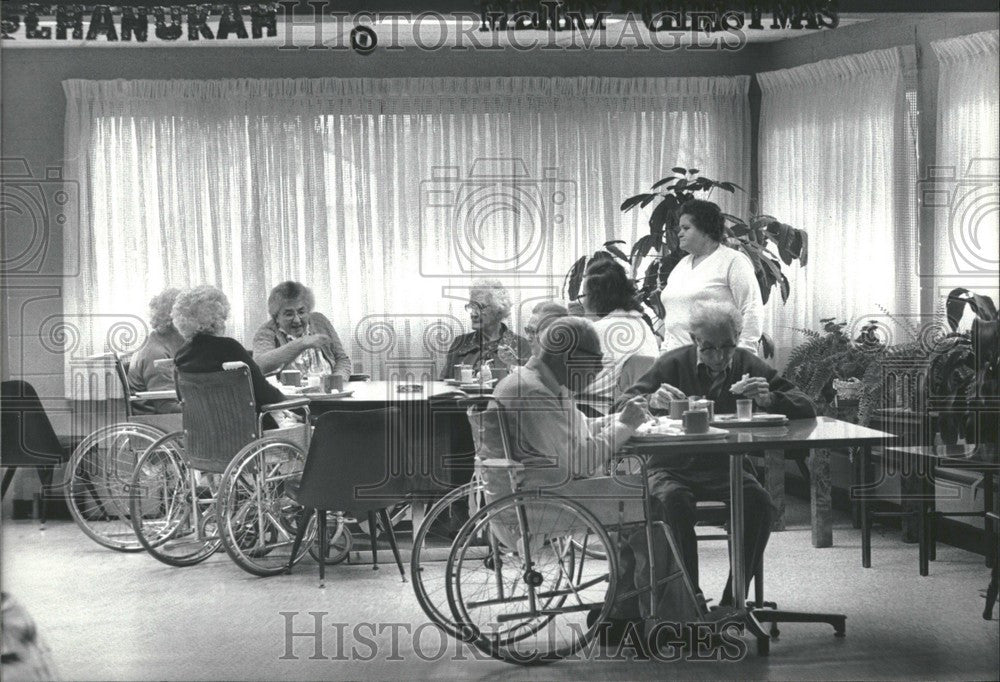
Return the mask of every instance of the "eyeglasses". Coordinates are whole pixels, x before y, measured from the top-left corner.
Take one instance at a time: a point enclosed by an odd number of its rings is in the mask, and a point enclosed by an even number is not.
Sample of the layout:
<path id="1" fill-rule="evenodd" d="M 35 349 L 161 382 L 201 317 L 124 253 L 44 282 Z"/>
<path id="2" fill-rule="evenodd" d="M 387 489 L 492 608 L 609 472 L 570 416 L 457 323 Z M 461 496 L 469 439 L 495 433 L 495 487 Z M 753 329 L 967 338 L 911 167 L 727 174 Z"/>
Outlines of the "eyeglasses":
<path id="1" fill-rule="evenodd" d="M 467 312 L 471 312 L 475 311 L 481 313 L 486 309 L 486 305 L 476 302 L 469 302 L 463 307 Z"/>
<path id="2" fill-rule="evenodd" d="M 736 348 L 736 346 L 732 344 L 726 344 L 717 347 L 715 346 L 704 346 L 698 345 L 698 351 L 703 354 L 711 354 L 715 353 L 722 354 L 728 354 L 734 352 Z"/>

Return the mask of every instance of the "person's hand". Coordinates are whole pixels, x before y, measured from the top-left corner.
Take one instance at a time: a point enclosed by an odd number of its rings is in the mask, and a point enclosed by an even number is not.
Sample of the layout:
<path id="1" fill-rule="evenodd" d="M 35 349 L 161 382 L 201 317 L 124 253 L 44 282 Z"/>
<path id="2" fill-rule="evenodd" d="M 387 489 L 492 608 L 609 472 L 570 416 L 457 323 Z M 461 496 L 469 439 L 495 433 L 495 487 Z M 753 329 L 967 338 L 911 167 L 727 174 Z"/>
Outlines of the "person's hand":
<path id="1" fill-rule="evenodd" d="M 519 358 L 518 356 L 512 347 L 506 344 L 500 344 L 497 348 L 497 357 L 499 361 L 508 366 L 517 366 L 519 363 Z"/>
<path id="2" fill-rule="evenodd" d="M 744 398 L 752 399 L 757 404 L 762 407 L 769 407 L 773 401 L 773 395 L 769 389 L 769 382 L 764 377 L 750 377 L 745 385 L 745 388 L 742 394 Z"/>
<path id="3" fill-rule="evenodd" d="M 619 421 L 624 424 L 634 429 L 642 424 L 649 419 L 648 404 L 645 396 L 639 395 L 627 401 L 619 415 Z"/>
<path id="4" fill-rule="evenodd" d="M 330 337 L 324 334 L 308 334 L 299 338 L 302 351 L 313 348 L 320 348 L 331 341 Z"/>
<path id="5" fill-rule="evenodd" d="M 670 409 L 670 400 L 684 400 L 687 396 L 679 389 L 667 383 L 663 383 L 656 392 L 651 395 L 649 402 L 650 407 L 655 409 L 666 410 Z"/>

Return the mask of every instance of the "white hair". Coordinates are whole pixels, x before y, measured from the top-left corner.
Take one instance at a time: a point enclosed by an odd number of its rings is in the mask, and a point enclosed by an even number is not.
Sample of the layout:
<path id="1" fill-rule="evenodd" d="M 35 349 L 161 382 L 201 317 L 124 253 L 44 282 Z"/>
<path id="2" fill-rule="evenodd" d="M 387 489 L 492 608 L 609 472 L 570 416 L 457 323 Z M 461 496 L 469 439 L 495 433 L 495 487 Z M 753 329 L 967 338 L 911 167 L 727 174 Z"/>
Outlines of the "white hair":
<path id="1" fill-rule="evenodd" d="M 176 288 L 168 288 L 156 295 L 149 301 L 150 317 L 150 324 L 154 331 L 163 333 L 169 330 L 172 324 L 172 309 L 176 299 L 180 293 L 180 290 Z"/>
<path id="2" fill-rule="evenodd" d="M 743 326 L 742 315 L 733 304 L 722 302 L 708 302 L 697 305 L 691 316 L 689 325 L 691 334 L 700 337 L 717 333 L 729 334 L 734 343 L 739 339 Z"/>
<path id="3" fill-rule="evenodd" d="M 486 293 L 489 304 L 500 312 L 500 319 L 506 319 L 510 314 L 512 303 L 510 296 L 507 290 L 499 280 L 491 279 L 481 279 L 473 282 L 470 292 L 470 296 L 477 292 L 482 292 Z"/>
<path id="4" fill-rule="evenodd" d="M 214 286 L 201 285 L 179 295 L 174 304 L 172 312 L 174 324 L 185 338 L 190 338 L 199 333 L 208 334 L 217 336 L 223 334 L 230 309 L 230 305 L 224 293 Z"/>

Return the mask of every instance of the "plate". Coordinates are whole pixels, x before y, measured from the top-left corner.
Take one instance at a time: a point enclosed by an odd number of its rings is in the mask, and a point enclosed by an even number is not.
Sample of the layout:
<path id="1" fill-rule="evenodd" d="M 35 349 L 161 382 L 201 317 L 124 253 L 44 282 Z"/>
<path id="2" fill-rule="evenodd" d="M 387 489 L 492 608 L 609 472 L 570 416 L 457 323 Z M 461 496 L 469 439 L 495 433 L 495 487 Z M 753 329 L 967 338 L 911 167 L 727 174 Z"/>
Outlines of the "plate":
<path id="1" fill-rule="evenodd" d="M 474 383 L 470 384 L 456 384 L 461 391 L 468 393 L 491 393 L 493 389 L 492 384 L 487 384 Z"/>
<path id="2" fill-rule="evenodd" d="M 325 393 L 321 387 L 291 387 L 285 386 L 284 394 L 289 397 L 303 396 L 315 399 L 337 399 L 351 396 L 355 392 L 352 390 L 345 390 L 329 393 Z"/>
<path id="3" fill-rule="evenodd" d="M 463 387 L 468 386 L 480 386 L 480 384 L 492 387 L 497 381 L 497 379 L 493 379 L 487 382 L 481 382 L 475 381 L 468 383 L 464 383 L 459 380 L 455 379 L 445 379 L 443 383 L 453 386 Z"/>
<path id="4" fill-rule="evenodd" d="M 711 422 L 712 426 L 735 427 L 776 426 L 787 424 L 789 420 L 785 415 L 775 414 L 760 413 L 752 416 L 751 420 L 737 420 L 735 414 L 723 414 L 717 415 Z"/>
<path id="5" fill-rule="evenodd" d="M 697 434 L 689 434 L 681 432 L 675 434 L 669 433 L 647 433 L 643 434 L 637 433 L 631 437 L 631 442 L 650 443 L 661 442 L 659 443 L 711 440 L 719 440 L 726 439 L 731 434 L 727 430 L 710 427 L 708 432 Z"/>

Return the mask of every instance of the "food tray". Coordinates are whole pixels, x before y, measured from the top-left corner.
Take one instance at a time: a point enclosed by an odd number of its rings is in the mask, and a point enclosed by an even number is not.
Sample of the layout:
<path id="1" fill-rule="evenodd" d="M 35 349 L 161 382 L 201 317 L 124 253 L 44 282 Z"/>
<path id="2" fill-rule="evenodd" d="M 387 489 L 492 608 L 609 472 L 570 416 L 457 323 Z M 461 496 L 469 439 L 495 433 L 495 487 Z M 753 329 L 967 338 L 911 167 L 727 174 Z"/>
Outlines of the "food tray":
<path id="1" fill-rule="evenodd" d="M 719 440 L 727 438 L 730 434 L 727 430 L 710 427 L 708 432 L 696 434 L 680 433 L 676 434 L 654 433 L 634 434 L 631 439 L 631 442 L 644 443 L 668 443 L 690 441 Z"/>
<path id="2" fill-rule="evenodd" d="M 751 420 L 737 420 L 735 414 L 719 414 L 710 422 L 712 426 L 726 427 L 730 428 L 737 427 L 767 427 L 782 426 L 788 423 L 789 419 L 783 415 L 761 413 L 752 415 Z"/>

